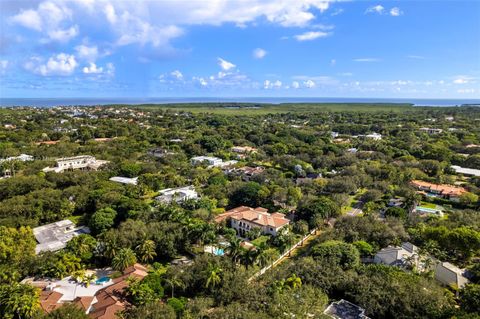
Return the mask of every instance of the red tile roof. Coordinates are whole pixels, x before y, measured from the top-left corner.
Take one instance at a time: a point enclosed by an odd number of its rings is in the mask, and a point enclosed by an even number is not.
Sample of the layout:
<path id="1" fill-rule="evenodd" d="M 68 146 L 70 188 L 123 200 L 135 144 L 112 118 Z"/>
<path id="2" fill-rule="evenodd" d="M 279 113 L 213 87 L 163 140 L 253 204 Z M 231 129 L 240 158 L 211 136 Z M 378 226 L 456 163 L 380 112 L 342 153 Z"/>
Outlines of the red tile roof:
<path id="1" fill-rule="evenodd" d="M 228 219 L 245 220 L 260 226 L 269 226 L 277 228 L 284 226 L 290 222 L 285 216 L 285 215 L 277 212 L 272 214 L 269 214 L 267 209 L 261 207 L 253 208 L 245 206 L 240 206 L 217 216 L 214 220 L 218 223 Z"/>
<path id="2" fill-rule="evenodd" d="M 128 303 L 125 299 L 124 290 L 128 285 L 126 279 L 130 277 L 134 277 L 142 280 L 148 273 L 147 268 L 139 264 L 135 264 L 124 271 L 122 276 L 115 279 L 113 284 L 98 291 L 95 296 L 96 301 L 92 306 L 93 310 L 89 314 L 90 318 L 101 319 L 112 319 L 117 318 L 116 313 L 125 309 L 125 308 Z"/>
<path id="3" fill-rule="evenodd" d="M 427 189 L 431 191 L 434 191 L 443 195 L 454 196 L 459 196 L 468 191 L 465 188 L 461 187 L 456 187 L 451 185 L 443 184 L 435 184 L 423 181 L 417 180 L 412 180 L 411 183 L 414 187 L 419 188 Z"/>

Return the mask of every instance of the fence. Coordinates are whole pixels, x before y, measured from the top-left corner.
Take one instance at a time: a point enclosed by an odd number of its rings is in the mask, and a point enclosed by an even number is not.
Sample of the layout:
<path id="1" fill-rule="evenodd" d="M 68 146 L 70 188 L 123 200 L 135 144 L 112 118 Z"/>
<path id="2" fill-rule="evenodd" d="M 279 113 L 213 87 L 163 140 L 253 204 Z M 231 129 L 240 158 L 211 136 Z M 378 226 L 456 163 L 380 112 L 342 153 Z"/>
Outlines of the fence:
<path id="1" fill-rule="evenodd" d="M 305 240 L 306 240 L 312 236 L 316 233 L 317 229 L 316 228 L 309 232 L 310 233 L 305 236 L 299 241 L 291 247 L 278 258 L 269 265 L 268 265 L 261 269 L 248 279 L 249 282 L 256 278 L 257 278 L 262 275 L 270 269 L 276 266 L 277 265 L 294 250 L 299 246 L 301 246 Z"/>

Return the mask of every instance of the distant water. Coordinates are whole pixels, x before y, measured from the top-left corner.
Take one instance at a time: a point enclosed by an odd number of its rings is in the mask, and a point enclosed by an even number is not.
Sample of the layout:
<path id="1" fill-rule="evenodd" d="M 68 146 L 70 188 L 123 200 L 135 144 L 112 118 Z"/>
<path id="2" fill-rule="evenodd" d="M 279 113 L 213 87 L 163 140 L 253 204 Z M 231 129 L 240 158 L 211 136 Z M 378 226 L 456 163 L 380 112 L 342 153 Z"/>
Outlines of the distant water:
<path id="1" fill-rule="evenodd" d="M 141 104 L 158 104 L 181 103 L 231 102 L 250 103 L 270 103 L 274 104 L 287 103 L 410 103 L 416 106 L 459 106 L 465 104 L 474 104 L 480 106 L 480 99 L 409 99 L 387 98 L 337 98 L 319 97 L 315 98 L 303 97 L 243 97 L 239 98 L 231 97 L 227 98 L 221 97 L 199 97 L 177 98 L 0 98 L 0 107 L 24 106 L 41 107 L 70 106 L 86 106 L 116 104 L 130 104 L 134 105 Z"/>

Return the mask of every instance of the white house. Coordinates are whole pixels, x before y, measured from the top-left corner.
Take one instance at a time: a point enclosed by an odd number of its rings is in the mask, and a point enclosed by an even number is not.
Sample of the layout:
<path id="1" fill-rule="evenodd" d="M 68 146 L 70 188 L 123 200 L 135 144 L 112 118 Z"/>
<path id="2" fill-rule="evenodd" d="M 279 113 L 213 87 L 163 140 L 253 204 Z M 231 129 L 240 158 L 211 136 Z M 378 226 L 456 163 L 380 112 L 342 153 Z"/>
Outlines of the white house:
<path id="1" fill-rule="evenodd" d="M 480 169 L 463 168 L 463 167 L 452 165 L 451 168 L 458 174 L 464 175 L 467 176 L 480 176 Z"/>
<path id="2" fill-rule="evenodd" d="M 374 257 L 374 263 L 401 267 L 406 265 L 407 259 L 413 258 L 414 265 L 418 266 L 419 257 L 418 254 L 418 249 L 419 248 L 408 242 L 404 242 L 401 247 L 387 247 L 380 250 Z"/>
<path id="3" fill-rule="evenodd" d="M 441 262 L 436 265 L 435 272 L 435 279 L 445 285 L 451 286 L 455 286 L 459 288 L 463 288 L 469 281 L 464 275 L 465 271 L 459 268 L 454 265 L 447 262 Z"/>
<path id="4" fill-rule="evenodd" d="M 174 188 L 170 188 L 159 191 L 160 195 L 155 198 L 158 201 L 167 204 L 171 203 L 174 201 L 178 203 L 191 199 L 195 199 L 200 198 L 195 190 L 194 186 L 185 186 L 187 187 Z"/>
<path id="5" fill-rule="evenodd" d="M 108 180 L 115 182 L 123 184 L 136 185 L 137 185 L 138 181 L 138 177 L 132 178 L 116 176 L 114 177 L 112 177 Z"/>
<path id="6" fill-rule="evenodd" d="M 4 159 L 0 159 L 0 163 L 5 162 L 11 161 L 15 161 L 15 160 L 24 162 L 28 161 L 32 161 L 34 160 L 33 156 L 25 154 L 22 154 L 18 156 L 9 157 Z"/>
<path id="7" fill-rule="evenodd" d="M 199 156 L 191 158 L 191 161 L 193 165 L 198 165 L 206 162 L 207 163 L 209 168 L 214 167 L 219 167 L 221 168 L 235 165 L 238 162 L 234 160 L 226 161 L 225 162 L 221 159 L 216 157 L 202 156 Z"/>
<path id="8" fill-rule="evenodd" d="M 97 160 L 94 156 L 86 155 L 82 155 L 78 156 L 59 158 L 55 161 L 57 162 L 55 167 L 47 167 L 42 170 L 45 172 L 53 172 L 60 173 L 66 170 L 83 169 L 92 170 L 96 170 L 110 161 L 101 160 Z"/>
<path id="9" fill-rule="evenodd" d="M 432 128 L 422 127 L 424 128 L 420 128 L 419 130 L 428 134 L 431 135 L 439 134 L 443 132 L 443 130 L 441 129 L 436 128 Z"/>
<path id="10" fill-rule="evenodd" d="M 67 219 L 53 223 L 33 228 L 33 233 L 38 243 L 35 249 L 36 254 L 45 251 L 56 251 L 62 249 L 66 246 L 67 242 L 76 236 L 83 234 L 86 234 L 90 232 L 89 228 L 84 226 L 78 227 L 71 221 Z"/>
<path id="11" fill-rule="evenodd" d="M 365 135 L 366 138 L 369 138 L 375 140 L 380 140 L 382 139 L 382 135 L 378 133 L 373 133 Z"/>
<path id="12" fill-rule="evenodd" d="M 217 216 L 214 220 L 218 223 L 229 219 L 231 227 L 235 229 L 240 236 L 244 236 L 249 231 L 255 228 L 261 229 L 262 233 L 276 236 L 281 229 L 290 223 L 290 220 L 285 217 L 285 215 L 277 212 L 275 213 L 269 214 L 267 209 L 259 207 L 255 208 L 240 206 Z"/>

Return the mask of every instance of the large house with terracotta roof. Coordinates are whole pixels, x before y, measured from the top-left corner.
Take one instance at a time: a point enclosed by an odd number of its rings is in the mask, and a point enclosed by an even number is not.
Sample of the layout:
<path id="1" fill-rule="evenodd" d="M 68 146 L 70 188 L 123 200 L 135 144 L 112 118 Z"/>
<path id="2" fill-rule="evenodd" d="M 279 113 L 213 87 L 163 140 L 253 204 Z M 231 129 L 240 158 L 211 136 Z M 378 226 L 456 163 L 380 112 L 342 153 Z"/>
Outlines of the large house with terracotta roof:
<path id="1" fill-rule="evenodd" d="M 218 223 L 225 221 L 229 221 L 231 227 L 235 229 L 240 236 L 244 236 L 249 231 L 255 228 L 261 229 L 263 234 L 269 234 L 275 237 L 281 229 L 290 223 L 290 220 L 285 217 L 285 215 L 277 212 L 270 214 L 267 209 L 261 207 L 253 208 L 245 206 L 240 206 L 217 216 L 214 220 Z"/>
<path id="2" fill-rule="evenodd" d="M 459 201 L 461 195 L 467 192 L 466 188 L 458 187 L 446 184 L 435 184 L 423 181 L 417 180 L 413 180 L 409 183 L 423 194 L 435 196 L 454 201 Z"/>
<path id="3" fill-rule="evenodd" d="M 128 285 L 127 278 L 133 277 L 139 279 L 143 279 L 148 273 L 146 268 L 139 263 L 125 269 L 121 276 L 103 284 L 102 288 L 98 289 L 92 284 L 89 288 L 77 289 L 79 287 L 74 287 L 72 292 L 66 291 L 66 287 L 59 284 L 51 283 L 44 288 L 40 295 L 40 305 L 44 312 L 49 313 L 67 303 L 73 303 L 85 311 L 91 318 L 98 319 L 113 319 L 118 318 L 117 313 L 124 310 L 128 304 L 125 298 L 124 291 Z M 39 283 L 33 282 L 32 285 L 40 287 Z"/>

